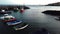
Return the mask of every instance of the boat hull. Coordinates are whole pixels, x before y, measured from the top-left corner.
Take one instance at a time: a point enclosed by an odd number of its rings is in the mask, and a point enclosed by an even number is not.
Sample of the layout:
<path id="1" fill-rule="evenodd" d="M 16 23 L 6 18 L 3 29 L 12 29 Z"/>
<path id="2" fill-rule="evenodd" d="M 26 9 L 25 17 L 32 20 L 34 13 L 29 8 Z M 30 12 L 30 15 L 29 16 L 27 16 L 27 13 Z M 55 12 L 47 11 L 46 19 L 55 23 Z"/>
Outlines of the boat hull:
<path id="1" fill-rule="evenodd" d="M 23 21 L 16 21 L 15 23 L 11 22 L 7 22 L 6 24 L 10 27 L 11 27 L 15 30 L 21 30 L 26 28 L 27 26 L 28 28 L 28 24 L 26 23 L 21 22 Z"/>

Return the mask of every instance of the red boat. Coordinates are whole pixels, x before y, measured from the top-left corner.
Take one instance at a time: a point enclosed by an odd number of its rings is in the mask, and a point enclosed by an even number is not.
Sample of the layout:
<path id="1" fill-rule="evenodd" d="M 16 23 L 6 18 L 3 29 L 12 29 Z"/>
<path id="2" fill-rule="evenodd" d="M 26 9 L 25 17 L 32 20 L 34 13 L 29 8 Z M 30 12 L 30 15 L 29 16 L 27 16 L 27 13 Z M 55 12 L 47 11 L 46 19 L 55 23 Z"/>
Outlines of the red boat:
<path id="1" fill-rule="evenodd" d="M 15 18 L 7 20 L 1 20 L 4 22 L 8 22 L 15 21 L 17 19 Z"/>
<path id="2" fill-rule="evenodd" d="M 23 7 L 21 10 L 20 8 L 20 13 L 23 13 L 24 11 Z"/>
<path id="3" fill-rule="evenodd" d="M 16 20 L 16 18 L 10 15 L 5 15 L 2 17 L 0 17 L 0 20 L 3 22 L 8 22 Z"/>

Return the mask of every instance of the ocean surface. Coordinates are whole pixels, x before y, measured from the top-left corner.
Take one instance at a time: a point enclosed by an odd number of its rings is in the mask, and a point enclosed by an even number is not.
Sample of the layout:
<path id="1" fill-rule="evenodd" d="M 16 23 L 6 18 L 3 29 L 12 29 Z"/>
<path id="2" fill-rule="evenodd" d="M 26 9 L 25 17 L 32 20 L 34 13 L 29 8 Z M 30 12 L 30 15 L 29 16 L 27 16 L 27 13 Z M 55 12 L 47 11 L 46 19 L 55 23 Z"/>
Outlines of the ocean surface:
<path id="1" fill-rule="evenodd" d="M 13 13 L 9 14 L 15 17 L 19 20 L 23 20 L 21 21 L 26 22 L 30 25 L 28 27 L 22 30 L 16 31 L 12 29 L 7 26 L 6 26 L 2 23 L 0 23 L 0 34 L 31 34 L 36 31 L 40 30 L 42 28 L 46 28 L 49 32 L 51 34 L 60 34 L 60 21 L 58 21 L 54 18 L 58 16 L 54 16 L 42 13 L 43 11 L 48 10 L 60 10 L 60 6 L 27 6 L 31 8 L 26 10 L 21 14 L 19 11 L 17 12 L 10 11 Z"/>

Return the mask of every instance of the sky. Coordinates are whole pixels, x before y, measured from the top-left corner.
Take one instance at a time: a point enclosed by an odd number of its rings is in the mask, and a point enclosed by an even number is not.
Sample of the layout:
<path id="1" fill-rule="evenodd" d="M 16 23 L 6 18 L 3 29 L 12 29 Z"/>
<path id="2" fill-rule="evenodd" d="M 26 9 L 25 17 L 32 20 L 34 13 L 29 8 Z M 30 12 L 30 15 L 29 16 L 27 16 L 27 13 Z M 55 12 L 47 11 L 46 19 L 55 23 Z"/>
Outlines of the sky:
<path id="1" fill-rule="evenodd" d="M 60 2 L 60 0 L 0 0 L 0 4 L 15 4 L 24 5 L 22 4 L 29 5 L 46 5 L 50 3 Z"/>

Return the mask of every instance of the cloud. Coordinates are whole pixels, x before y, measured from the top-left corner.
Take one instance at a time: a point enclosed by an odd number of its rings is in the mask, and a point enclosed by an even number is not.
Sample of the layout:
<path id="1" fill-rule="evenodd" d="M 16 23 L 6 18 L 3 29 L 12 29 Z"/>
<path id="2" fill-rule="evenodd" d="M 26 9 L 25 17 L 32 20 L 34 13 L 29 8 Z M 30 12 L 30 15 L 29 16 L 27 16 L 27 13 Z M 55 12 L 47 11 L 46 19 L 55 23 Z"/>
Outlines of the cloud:
<path id="1" fill-rule="evenodd" d="M 41 5 L 39 4 L 43 5 L 51 3 L 59 2 L 60 0 L 0 0 L 0 4 L 21 4 L 32 5 Z"/>

